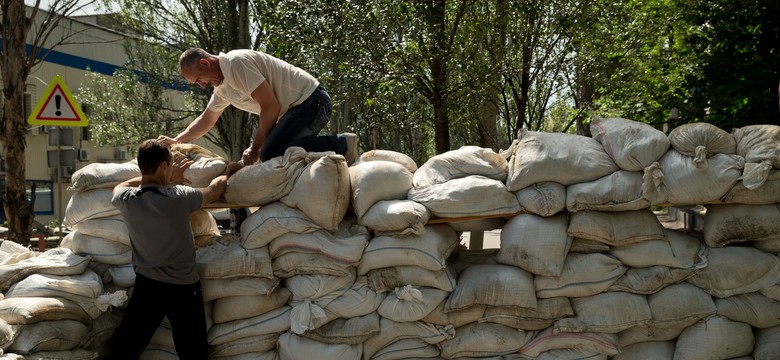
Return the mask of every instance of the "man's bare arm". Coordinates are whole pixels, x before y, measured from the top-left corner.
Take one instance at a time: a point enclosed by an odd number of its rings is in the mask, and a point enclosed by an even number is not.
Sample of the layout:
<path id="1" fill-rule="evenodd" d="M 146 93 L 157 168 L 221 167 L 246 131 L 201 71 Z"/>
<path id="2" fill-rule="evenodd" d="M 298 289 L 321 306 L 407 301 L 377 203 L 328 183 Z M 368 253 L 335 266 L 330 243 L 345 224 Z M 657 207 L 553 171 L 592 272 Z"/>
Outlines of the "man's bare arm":
<path id="1" fill-rule="evenodd" d="M 219 199 L 222 195 L 226 187 L 227 181 L 227 175 L 222 175 L 210 181 L 212 182 L 206 187 L 197 189 L 202 193 L 202 207 Z"/>
<path id="2" fill-rule="evenodd" d="M 171 138 L 162 135 L 157 138 L 168 144 L 181 143 L 187 143 L 199 138 L 206 134 L 214 126 L 221 115 L 222 111 L 217 112 L 207 109 L 187 126 L 188 127 L 175 137 Z"/>

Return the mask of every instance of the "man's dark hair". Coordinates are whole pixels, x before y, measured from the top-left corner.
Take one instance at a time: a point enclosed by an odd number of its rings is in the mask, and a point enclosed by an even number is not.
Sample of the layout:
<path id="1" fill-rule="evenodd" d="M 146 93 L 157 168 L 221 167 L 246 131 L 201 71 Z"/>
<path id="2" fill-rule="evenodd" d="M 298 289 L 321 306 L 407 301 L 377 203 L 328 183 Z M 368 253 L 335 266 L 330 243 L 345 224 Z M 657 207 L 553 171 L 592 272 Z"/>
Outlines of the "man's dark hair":
<path id="1" fill-rule="evenodd" d="M 144 141 L 139 147 L 137 159 L 139 168 L 143 175 L 153 175 L 160 164 L 164 162 L 170 164 L 171 162 L 172 156 L 169 145 L 168 145 L 157 139 L 152 139 Z"/>
<path id="2" fill-rule="evenodd" d="M 181 53 L 179 60 L 179 66 L 180 70 L 185 69 L 194 70 L 198 64 L 199 60 L 205 58 L 209 58 L 210 54 L 204 50 L 200 48 L 191 48 Z"/>

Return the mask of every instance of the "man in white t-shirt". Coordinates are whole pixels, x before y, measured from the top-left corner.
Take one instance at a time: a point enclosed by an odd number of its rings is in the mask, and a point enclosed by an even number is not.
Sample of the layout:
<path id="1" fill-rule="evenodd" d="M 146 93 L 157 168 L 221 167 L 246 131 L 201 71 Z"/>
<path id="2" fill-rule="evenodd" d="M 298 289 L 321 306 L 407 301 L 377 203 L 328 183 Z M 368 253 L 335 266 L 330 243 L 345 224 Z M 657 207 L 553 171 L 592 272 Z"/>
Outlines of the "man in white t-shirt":
<path id="1" fill-rule="evenodd" d="M 214 125 L 226 107 L 232 105 L 242 110 L 259 115 L 259 126 L 249 147 L 243 152 L 242 161 L 246 165 L 283 155 L 286 149 L 292 146 L 298 146 L 312 152 L 333 151 L 344 156 L 350 164 L 357 158 L 357 135 L 349 133 L 336 135 L 317 136 L 321 129 L 328 123 L 332 104 L 328 93 L 318 80 L 305 71 L 282 60 L 259 51 L 247 50 L 234 50 L 216 55 L 211 54 L 199 48 L 191 48 L 182 53 L 179 60 L 181 74 L 188 82 L 203 87 L 212 86 L 214 90 L 206 109 L 183 131 L 175 137 L 160 136 L 159 139 L 167 143 L 189 142 L 206 134 Z"/>

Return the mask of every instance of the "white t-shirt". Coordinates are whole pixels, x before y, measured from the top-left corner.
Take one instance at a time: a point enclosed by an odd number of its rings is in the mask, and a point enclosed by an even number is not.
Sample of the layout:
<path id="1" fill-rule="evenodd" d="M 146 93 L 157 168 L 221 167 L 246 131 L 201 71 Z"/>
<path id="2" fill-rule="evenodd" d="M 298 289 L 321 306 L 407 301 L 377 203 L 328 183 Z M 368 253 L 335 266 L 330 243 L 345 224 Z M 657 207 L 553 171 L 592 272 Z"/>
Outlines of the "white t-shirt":
<path id="1" fill-rule="evenodd" d="M 280 104 L 279 118 L 291 108 L 303 102 L 315 91 L 319 84 L 318 80 L 303 70 L 279 59 L 261 52 L 250 50 L 234 50 L 227 53 L 222 53 L 218 55 L 220 67 L 224 77 L 223 83 L 214 88 L 214 92 L 208 104 L 208 109 L 217 112 L 221 112 L 230 104 L 240 109 L 251 113 L 260 114 L 262 110 L 258 103 L 252 99 L 251 94 L 263 81 L 267 81 L 273 90 Z"/>

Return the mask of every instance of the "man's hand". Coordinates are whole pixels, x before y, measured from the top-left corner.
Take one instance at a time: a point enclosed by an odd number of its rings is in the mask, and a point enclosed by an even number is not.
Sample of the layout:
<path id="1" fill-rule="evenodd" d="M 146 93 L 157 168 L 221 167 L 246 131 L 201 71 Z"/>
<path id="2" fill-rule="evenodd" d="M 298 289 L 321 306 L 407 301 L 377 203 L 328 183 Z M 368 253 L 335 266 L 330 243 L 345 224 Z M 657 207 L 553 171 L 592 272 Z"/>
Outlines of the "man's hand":
<path id="1" fill-rule="evenodd" d="M 247 165 L 251 165 L 257 162 L 259 158 L 259 150 L 251 146 L 245 150 L 244 151 L 242 155 L 242 161 L 245 166 Z"/>
<path id="2" fill-rule="evenodd" d="M 226 188 L 227 182 L 228 177 L 224 174 L 213 179 L 210 183 L 206 188 L 199 189 L 203 195 L 202 205 L 205 205 L 211 203 L 220 199 L 224 192 Z"/>
<path id="3" fill-rule="evenodd" d="M 193 161 L 181 154 L 176 153 L 174 156 L 173 162 L 171 168 L 171 182 L 177 184 L 191 184 L 190 180 L 184 177 L 184 173 L 187 168 L 189 168 Z"/>
<path id="4" fill-rule="evenodd" d="M 159 135 L 161 136 L 158 136 L 158 140 L 162 142 L 167 145 L 171 145 L 180 143 L 181 142 L 175 139 L 176 138 L 171 138 L 167 136 L 163 135 Z"/>

